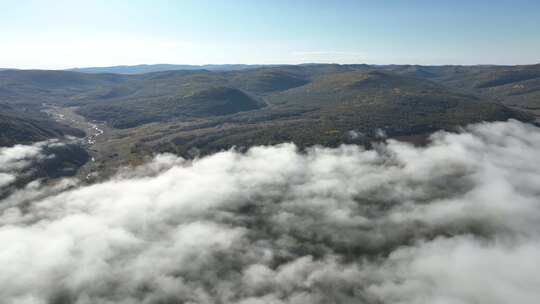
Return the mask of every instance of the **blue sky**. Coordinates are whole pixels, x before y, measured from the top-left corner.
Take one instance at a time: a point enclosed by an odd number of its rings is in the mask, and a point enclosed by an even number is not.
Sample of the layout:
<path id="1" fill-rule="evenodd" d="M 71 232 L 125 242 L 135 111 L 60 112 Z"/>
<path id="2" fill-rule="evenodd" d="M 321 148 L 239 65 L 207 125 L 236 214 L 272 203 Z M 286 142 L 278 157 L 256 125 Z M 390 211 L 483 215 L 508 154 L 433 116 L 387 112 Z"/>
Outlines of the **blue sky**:
<path id="1" fill-rule="evenodd" d="M 86 0 L 0 0 L 0 67 L 59 69 L 78 66 L 98 66 L 147 63 L 203 64 L 208 63 L 258 63 L 267 64 L 317 62 L 390 64 L 524 64 L 540 62 L 540 0 L 468 0 L 441 1 L 437 0 L 390 0 L 384 1 L 320 0 L 192 0 L 163 1 L 123 0 L 96 1 Z"/>

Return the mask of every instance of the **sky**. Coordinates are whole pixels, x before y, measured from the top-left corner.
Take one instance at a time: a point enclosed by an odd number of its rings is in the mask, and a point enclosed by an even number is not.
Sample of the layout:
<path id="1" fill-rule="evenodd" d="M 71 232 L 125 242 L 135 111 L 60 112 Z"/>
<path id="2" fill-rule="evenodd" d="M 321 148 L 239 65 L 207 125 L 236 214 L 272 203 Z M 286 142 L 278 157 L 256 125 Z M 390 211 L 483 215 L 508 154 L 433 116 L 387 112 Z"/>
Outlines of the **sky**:
<path id="1" fill-rule="evenodd" d="M 540 1 L 536 0 L 461 0 L 449 1 L 417 0 L 357 1 L 287 0 L 179 0 L 175 1 L 159 0 L 92 0 L 0 0 L 0 67 L 54 69 L 78 67 L 164 63 L 179 64 L 292 64 L 312 62 L 329 63 L 406 64 L 529 64 L 540 62 Z"/>

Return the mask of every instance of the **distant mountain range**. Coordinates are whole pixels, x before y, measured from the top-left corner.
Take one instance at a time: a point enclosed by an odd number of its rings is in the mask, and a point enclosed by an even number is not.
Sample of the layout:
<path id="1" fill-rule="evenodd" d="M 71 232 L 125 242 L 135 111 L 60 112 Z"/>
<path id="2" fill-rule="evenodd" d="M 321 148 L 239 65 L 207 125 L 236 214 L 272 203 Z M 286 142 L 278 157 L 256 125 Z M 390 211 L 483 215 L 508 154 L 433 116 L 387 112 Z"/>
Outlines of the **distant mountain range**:
<path id="1" fill-rule="evenodd" d="M 187 70 L 196 70 L 219 71 L 232 71 L 250 69 L 259 68 L 264 66 L 268 67 L 268 65 L 256 65 L 234 64 L 220 64 L 198 65 L 187 65 L 165 64 L 143 64 L 139 65 L 124 65 L 105 67 L 96 67 L 76 68 L 68 69 L 69 71 L 73 71 L 85 73 L 104 73 L 127 74 L 139 74 L 164 71 Z"/>
<path id="2" fill-rule="evenodd" d="M 374 139 L 374 130 L 383 129 L 390 136 L 409 136 L 481 121 L 504 120 L 510 118 L 531 121 L 540 109 L 540 65 L 516 66 L 453 66 L 305 64 L 276 66 L 226 65 L 187 66 L 172 65 L 144 65 L 132 67 L 95 68 L 94 73 L 84 73 L 73 71 L 23 70 L 0 70 L 0 101 L 5 105 L 0 110 L 5 126 L 1 137 L 4 145 L 72 132 L 68 127 L 46 122 L 46 117 L 40 112 L 43 102 L 60 107 L 76 106 L 78 113 L 89 119 L 103 122 L 120 134 L 129 131 L 129 136 L 120 136 L 127 142 L 120 145 L 136 155 L 142 151 L 170 151 L 182 154 L 194 149 L 204 152 L 210 152 L 235 146 L 247 146 L 292 141 L 303 147 L 315 144 L 332 145 L 347 143 L 369 142 Z M 350 138 L 350 130 L 366 136 Z M 165 71 L 142 73 L 153 69 L 168 69 Z"/>

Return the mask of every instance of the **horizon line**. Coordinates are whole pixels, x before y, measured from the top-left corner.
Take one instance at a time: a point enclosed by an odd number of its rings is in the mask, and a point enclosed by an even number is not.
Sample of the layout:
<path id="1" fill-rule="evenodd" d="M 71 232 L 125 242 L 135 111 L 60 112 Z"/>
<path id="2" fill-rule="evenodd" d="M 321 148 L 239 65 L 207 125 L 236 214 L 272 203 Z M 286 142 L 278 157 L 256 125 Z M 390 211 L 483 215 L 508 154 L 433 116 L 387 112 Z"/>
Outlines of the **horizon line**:
<path id="1" fill-rule="evenodd" d="M 256 66 L 267 67 L 290 66 L 313 65 L 338 65 L 342 66 L 353 65 L 382 66 L 413 66 L 436 67 L 448 66 L 465 67 L 495 66 L 506 67 L 540 65 L 540 62 L 521 64 L 492 64 L 488 63 L 468 64 L 428 64 L 406 63 L 401 64 L 395 63 L 342 63 L 320 62 L 305 62 L 301 63 L 233 63 L 217 63 L 195 64 L 171 63 L 152 63 L 130 64 L 107 65 L 101 66 L 81 66 L 65 68 L 28 68 L 6 67 L 0 67 L 0 71 L 10 70 L 45 71 L 73 71 L 79 69 L 106 68 L 125 67 L 148 66 L 168 65 L 175 66 L 201 67 L 208 66 Z"/>

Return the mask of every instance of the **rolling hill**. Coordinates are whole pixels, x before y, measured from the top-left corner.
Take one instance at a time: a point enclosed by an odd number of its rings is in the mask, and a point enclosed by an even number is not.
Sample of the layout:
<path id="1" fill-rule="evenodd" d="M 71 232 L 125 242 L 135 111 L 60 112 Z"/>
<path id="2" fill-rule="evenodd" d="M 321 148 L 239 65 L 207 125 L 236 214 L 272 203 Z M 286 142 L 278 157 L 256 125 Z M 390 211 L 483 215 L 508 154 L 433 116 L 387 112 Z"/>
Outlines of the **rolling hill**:
<path id="1" fill-rule="evenodd" d="M 206 153 L 228 148 L 293 141 L 302 147 L 318 144 L 333 146 L 343 143 L 370 143 L 383 131 L 390 136 L 422 134 L 441 129 L 452 129 L 459 126 L 480 121 L 505 120 L 509 117 L 532 122 L 533 116 L 523 112 L 538 107 L 538 66 L 421 66 L 393 65 L 383 66 L 361 65 L 308 64 L 302 65 L 253 67 L 248 69 L 204 70 L 171 70 L 140 74 L 97 74 L 68 71 L 36 71 L 14 70 L 0 71 L 0 100 L 13 107 L 40 112 L 43 102 L 62 107 L 76 107 L 78 113 L 89 119 L 106 122 L 111 128 L 113 140 L 107 144 L 107 150 L 127 158 L 162 151 L 174 152 L 187 156 L 194 151 Z M 42 130 L 11 119 L 12 130 Z M 17 142 L 16 132 L 4 133 L 4 138 L 11 137 Z M 55 136 L 59 133 L 42 133 L 46 136 Z M 30 119 L 22 115 L 18 119 Z"/>
<path id="2" fill-rule="evenodd" d="M 48 119 L 37 119 L 25 117 L 11 113 L 6 113 L 0 110 L 0 146 L 11 146 L 17 144 L 26 144 L 34 142 L 41 141 L 52 138 L 59 138 L 68 135 L 76 136 L 80 137 L 84 136 L 84 132 L 80 130 L 72 128 L 68 126 L 60 124 Z"/>
<path id="3" fill-rule="evenodd" d="M 115 128 L 128 128 L 151 122 L 155 122 L 164 121 L 172 119 L 180 119 L 189 120 L 195 118 L 220 116 L 232 114 L 243 111 L 248 111 L 258 109 L 264 107 L 264 103 L 258 101 L 240 90 L 227 87 L 212 87 L 181 95 L 176 95 L 151 99 L 145 102 L 141 102 L 137 99 L 133 101 L 129 100 L 123 100 L 115 104 L 103 103 L 86 106 L 81 108 L 78 113 L 91 119 L 105 121 Z"/>
<path id="4" fill-rule="evenodd" d="M 514 118 L 525 120 L 532 119 L 527 115 L 510 109 L 500 104 L 475 96 L 453 91 L 435 82 L 378 71 L 354 71 L 321 76 L 308 84 L 267 96 L 268 107 L 254 112 L 239 113 L 227 120 L 229 126 L 225 129 L 213 130 L 192 138 L 190 134 L 172 139 L 173 151 L 183 153 L 192 149 L 215 151 L 233 146 L 247 146 L 292 141 L 303 147 L 319 144 L 333 146 L 343 143 L 367 143 L 376 139 L 378 130 L 382 130 L 390 136 L 398 136 L 427 133 L 438 129 L 451 129 L 457 126 L 480 121 L 493 121 Z M 359 137 L 351 136 L 351 132 L 363 135 Z"/>

